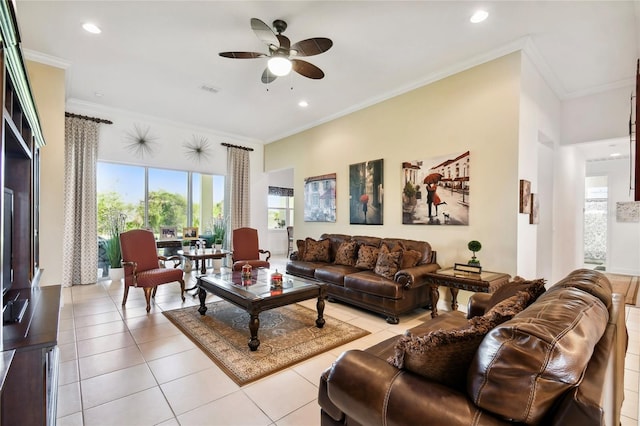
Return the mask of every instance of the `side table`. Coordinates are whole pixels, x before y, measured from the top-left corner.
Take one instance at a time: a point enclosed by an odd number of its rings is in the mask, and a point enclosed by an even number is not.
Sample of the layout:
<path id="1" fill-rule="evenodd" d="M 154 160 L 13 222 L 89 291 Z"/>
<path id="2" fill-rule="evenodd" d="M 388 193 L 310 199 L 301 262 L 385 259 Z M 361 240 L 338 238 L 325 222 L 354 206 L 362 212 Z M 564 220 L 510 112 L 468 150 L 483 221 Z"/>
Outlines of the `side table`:
<path id="1" fill-rule="evenodd" d="M 458 310 L 457 296 L 460 289 L 469 291 L 490 293 L 508 282 L 511 276 L 505 273 L 485 271 L 479 273 L 463 272 L 454 270 L 454 268 L 446 268 L 427 274 L 426 280 L 431 287 L 432 305 L 432 318 L 438 317 L 437 305 L 439 298 L 438 286 L 444 286 L 449 288 L 452 299 L 451 306 L 452 310 Z"/>

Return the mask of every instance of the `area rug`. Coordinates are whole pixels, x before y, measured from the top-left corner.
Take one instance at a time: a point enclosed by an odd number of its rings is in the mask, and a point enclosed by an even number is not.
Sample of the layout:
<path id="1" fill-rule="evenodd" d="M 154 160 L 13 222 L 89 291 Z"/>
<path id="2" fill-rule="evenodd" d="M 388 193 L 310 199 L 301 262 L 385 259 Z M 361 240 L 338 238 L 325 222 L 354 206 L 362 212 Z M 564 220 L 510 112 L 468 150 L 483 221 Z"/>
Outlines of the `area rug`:
<path id="1" fill-rule="evenodd" d="M 632 305 L 636 305 L 637 301 L 638 289 L 640 280 L 638 276 L 624 275 L 620 274 L 606 273 L 607 277 L 612 284 L 613 292 L 623 294 L 625 297 L 625 304 Z"/>
<path id="2" fill-rule="evenodd" d="M 320 329 L 315 326 L 317 311 L 295 304 L 262 312 L 259 317 L 260 323 L 258 334 L 260 345 L 257 351 L 251 352 L 247 344 L 250 336 L 248 327 L 249 314 L 224 300 L 207 304 L 208 309 L 205 316 L 200 315 L 197 306 L 163 312 L 183 333 L 193 341 L 232 379 L 239 385 L 246 384 L 291 366 L 299 362 L 369 334 L 369 332 L 339 320 L 325 315 L 325 326 Z"/>

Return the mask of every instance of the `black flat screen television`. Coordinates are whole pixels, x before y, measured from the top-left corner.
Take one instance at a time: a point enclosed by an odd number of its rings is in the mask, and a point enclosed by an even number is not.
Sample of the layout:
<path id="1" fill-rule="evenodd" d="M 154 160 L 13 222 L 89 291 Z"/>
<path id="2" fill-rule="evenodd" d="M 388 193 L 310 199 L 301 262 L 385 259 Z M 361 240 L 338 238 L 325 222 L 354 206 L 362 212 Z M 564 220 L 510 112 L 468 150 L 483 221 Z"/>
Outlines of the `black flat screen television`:
<path id="1" fill-rule="evenodd" d="M 13 191 L 8 188 L 4 188 L 4 223 L 2 236 L 3 240 L 2 289 L 2 296 L 11 288 L 13 281 L 12 249 L 13 237 Z"/>

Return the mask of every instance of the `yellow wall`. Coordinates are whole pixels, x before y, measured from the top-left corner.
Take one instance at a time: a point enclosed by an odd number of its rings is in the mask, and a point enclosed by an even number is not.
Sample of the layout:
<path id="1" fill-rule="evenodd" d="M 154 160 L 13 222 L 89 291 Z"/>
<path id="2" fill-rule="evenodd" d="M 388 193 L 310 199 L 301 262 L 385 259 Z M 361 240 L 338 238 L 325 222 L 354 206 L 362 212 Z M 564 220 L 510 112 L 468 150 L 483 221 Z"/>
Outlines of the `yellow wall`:
<path id="1" fill-rule="evenodd" d="M 40 267 L 44 269 L 40 284 L 45 285 L 61 284 L 63 258 L 62 257 L 64 181 L 64 130 L 65 94 L 65 71 L 61 69 L 28 60 L 26 65 L 46 144 L 41 150 L 40 207 Z"/>
<path id="2" fill-rule="evenodd" d="M 483 247 L 477 256 L 486 269 L 515 274 L 517 265 L 518 148 L 521 53 L 517 52 L 479 66 L 265 146 L 265 171 L 294 168 L 295 205 L 295 238 L 318 237 L 325 232 L 409 238 L 428 241 L 438 253 L 438 262 L 444 267 L 468 260 L 471 254 L 466 247 L 470 239 L 482 241 Z M 470 151 L 471 188 L 469 226 L 402 225 L 401 188 L 402 162 L 423 159 L 461 152 Z M 349 225 L 349 164 L 384 158 L 384 226 Z M 329 173 L 337 173 L 337 223 L 303 222 L 303 196 L 304 178 Z"/>

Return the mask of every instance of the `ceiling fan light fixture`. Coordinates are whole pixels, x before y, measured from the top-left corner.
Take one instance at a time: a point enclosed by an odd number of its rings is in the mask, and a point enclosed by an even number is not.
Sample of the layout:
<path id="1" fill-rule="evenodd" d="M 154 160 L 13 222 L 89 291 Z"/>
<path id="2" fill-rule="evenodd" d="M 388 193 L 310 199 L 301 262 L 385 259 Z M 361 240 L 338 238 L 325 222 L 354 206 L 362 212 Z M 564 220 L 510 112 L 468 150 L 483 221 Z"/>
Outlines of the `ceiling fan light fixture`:
<path id="1" fill-rule="evenodd" d="M 292 64 L 290 60 L 284 57 L 280 56 L 272 56 L 268 61 L 268 68 L 270 72 L 276 76 L 283 76 L 288 75 L 292 68 Z"/>

